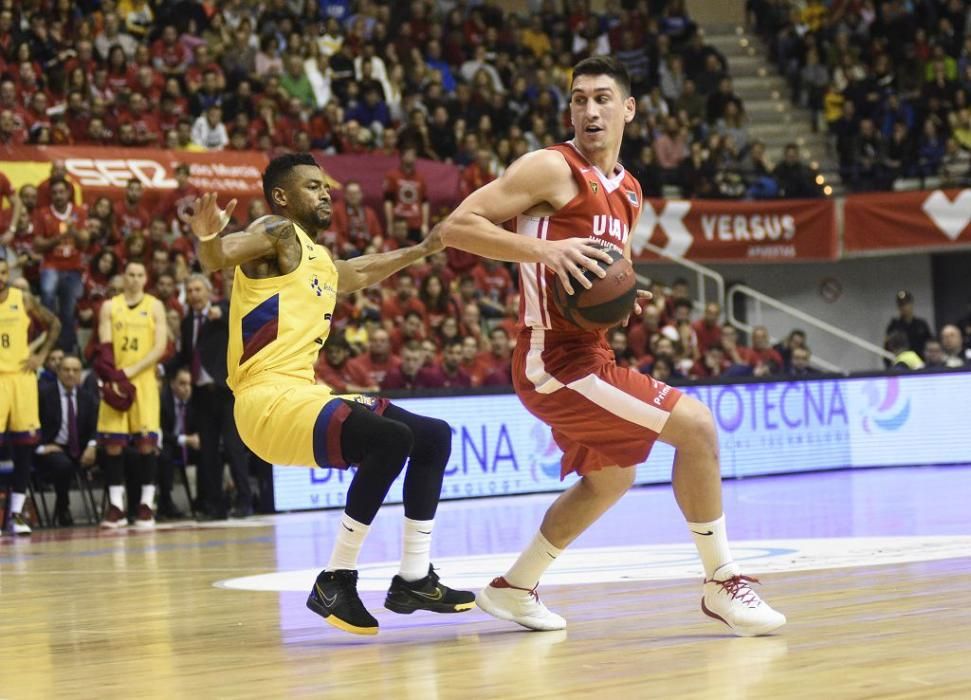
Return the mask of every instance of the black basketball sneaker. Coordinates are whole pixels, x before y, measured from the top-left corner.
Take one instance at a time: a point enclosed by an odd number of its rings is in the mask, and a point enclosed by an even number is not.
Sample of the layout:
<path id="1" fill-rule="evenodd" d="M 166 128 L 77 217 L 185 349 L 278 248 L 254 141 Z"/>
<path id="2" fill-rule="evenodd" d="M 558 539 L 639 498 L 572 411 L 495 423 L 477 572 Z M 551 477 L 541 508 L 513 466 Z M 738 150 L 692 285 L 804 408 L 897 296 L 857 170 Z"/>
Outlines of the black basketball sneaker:
<path id="1" fill-rule="evenodd" d="M 379 629 L 378 622 L 365 608 L 357 592 L 358 571 L 354 570 L 338 570 L 334 571 L 324 571 L 319 574 L 307 601 L 307 607 L 322 617 L 330 624 L 346 632 L 362 635 L 376 635 Z"/>
<path id="2" fill-rule="evenodd" d="M 426 610 L 439 613 L 454 613 L 467 611 L 475 607 L 475 595 L 471 592 L 454 590 L 440 583 L 439 577 L 430 564 L 428 576 L 410 583 L 395 574 L 385 600 L 385 608 L 397 613 L 410 614 L 417 610 Z"/>

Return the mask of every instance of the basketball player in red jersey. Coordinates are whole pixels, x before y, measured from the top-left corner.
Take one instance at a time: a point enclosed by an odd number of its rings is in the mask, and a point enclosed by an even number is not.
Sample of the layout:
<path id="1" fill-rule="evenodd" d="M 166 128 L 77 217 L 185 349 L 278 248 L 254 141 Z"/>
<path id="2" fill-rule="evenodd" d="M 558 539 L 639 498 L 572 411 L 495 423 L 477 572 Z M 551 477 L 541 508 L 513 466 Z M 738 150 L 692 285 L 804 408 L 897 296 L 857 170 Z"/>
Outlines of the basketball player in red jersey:
<path id="1" fill-rule="evenodd" d="M 513 356 L 513 382 L 525 408 L 552 427 L 554 439 L 563 451 L 561 474 L 577 472 L 582 478 L 557 498 L 546 514 L 536 537 L 506 574 L 493 580 L 477 597 L 477 605 L 490 614 L 538 630 L 563 629 L 566 620 L 544 607 L 535 591 L 540 577 L 561 552 L 630 488 L 635 476 L 634 466 L 646 459 L 656 439 L 676 447 L 672 479 L 675 496 L 691 531 L 705 570 L 702 611 L 744 636 L 766 634 L 785 624 L 785 617 L 760 599 L 750 586 L 756 580 L 742 575 L 730 552 L 722 508 L 717 434 L 710 411 L 700 402 L 639 372 L 617 366 L 602 331 L 583 331 L 563 319 L 552 302 L 551 287 L 556 274 L 569 292 L 573 281 L 588 286 L 582 270 L 597 268 L 603 246 L 617 246 L 630 259 L 630 237 L 642 209 L 642 192 L 637 182 L 618 162 L 623 130 L 636 114 L 628 74 L 623 65 L 609 56 L 584 59 L 574 68 L 570 107 L 575 139 L 524 156 L 495 181 L 472 193 L 444 223 L 442 234 L 446 245 L 488 257 L 520 263 L 522 331 Z M 515 234 L 497 225 L 515 219 Z"/>

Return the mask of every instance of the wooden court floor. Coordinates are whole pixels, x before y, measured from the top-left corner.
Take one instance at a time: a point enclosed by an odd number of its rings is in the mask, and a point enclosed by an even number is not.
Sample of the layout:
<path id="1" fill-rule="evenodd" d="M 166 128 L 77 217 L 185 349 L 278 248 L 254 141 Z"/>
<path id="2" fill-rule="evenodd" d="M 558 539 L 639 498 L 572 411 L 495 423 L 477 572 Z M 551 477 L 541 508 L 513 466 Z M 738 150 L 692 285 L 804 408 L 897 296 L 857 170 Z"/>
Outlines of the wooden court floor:
<path id="1" fill-rule="evenodd" d="M 247 522 L 245 527 L 176 529 L 145 534 L 102 534 L 78 528 L 69 539 L 40 534 L 30 541 L 4 539 L 0 548 L 0 698 L 393 698 L 430 700 L 456 698 L 719 698 L 971 698 L 971 556 L 919 562 L 777 573 L 761 576 L 766 597 L 789 617 L 789 624 L 777 637 L 737 639 L 699 613 L 699 580 L 626 581 L 541 588 L 544 601 L 569 619 L 567 631 L 550 633 L 528 632 L 475 611 L 454 616 L 397 616 L 381 607 L 382 593 L 368 590 L 362 597 L 383 626 L 378 637 L 354 637 L 331 628 L 304 608 L 305 593 L 230 590 L 212 585 L 219 580 L 280 570 L 287 549 L 306 537 L 308 514 Z M 449 527 L 451 513 L 445 505 L 437 527 Z M 330 543 L 323 537 L 315 556 L 325 558 Z M 523 506 L 531 512 L 543 508 L 548 498 Z M 452 526 L 468 522 L 454 517 Z"/>

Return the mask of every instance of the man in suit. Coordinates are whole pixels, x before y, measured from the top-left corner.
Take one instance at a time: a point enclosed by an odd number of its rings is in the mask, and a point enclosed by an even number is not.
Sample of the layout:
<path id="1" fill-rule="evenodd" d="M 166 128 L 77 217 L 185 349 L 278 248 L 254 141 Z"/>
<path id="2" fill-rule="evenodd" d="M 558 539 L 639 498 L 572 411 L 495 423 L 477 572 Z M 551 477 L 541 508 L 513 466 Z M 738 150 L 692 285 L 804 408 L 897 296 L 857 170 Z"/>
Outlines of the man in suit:
<path id="1" fill-rule="evenodd" d="M 223 501 L 223 458 L 220 452 L 221 444 L 236 487 L 236 497 L 231 514 L 235 517 L 246 517 L 252 513 L 252 496 L 249 483 L 248 454 L 238 433 L 233 415 L 234 397 L 226 384 L 227 370 L 226 362 L 228 342 L 228 301 L 211 302 L 212 286 L 208 278 L 200 274 L 190 275 L 186 285 L 186 296 L 189 308 L 182 322 L 180 349 L 170 366 L 189 368 L 192 378 L 192 404 L 198 425 L 200 442 L 199 479 L 199 499 L 203 517 L 218 519 L 226 517 L 226 507 Z"/>
<path id="2" fill-rule="evenodd" d="M 95 437 L 98 413 L 98 398 L 80 387 L 82 365 L 79 358 L 73 355 L 64 355 L 57 370 L 57 380 L 53 382 L 42 382 L 39 391 L 41 438 L 37 451 L 36 465 L 39 476 L 54 483 L 56 497 L 54 514 L 57 525 L 68 526 L 73 525 L 68 496 L 74 470 L 80 467 L 89 468 L 94 464 L 97 450 Z"/>
<path id="3" fill-rule="evenodd" d="M 186 466 L 191 463 L 198 465 L 200 438 L 197 428 L 196 414 L 191 400 L 193 391 L 190 369 L 181 368 L 172 373 L 168 386 L 162 390 L 160 412 L 162 436 L 162 448 L 159 465 L 159 495 L 158 516 L 167 520 L 181 519 L 185 515 L 175 507 L 171 493 L 174 481 L 174 472 L 176 465 Z"/>

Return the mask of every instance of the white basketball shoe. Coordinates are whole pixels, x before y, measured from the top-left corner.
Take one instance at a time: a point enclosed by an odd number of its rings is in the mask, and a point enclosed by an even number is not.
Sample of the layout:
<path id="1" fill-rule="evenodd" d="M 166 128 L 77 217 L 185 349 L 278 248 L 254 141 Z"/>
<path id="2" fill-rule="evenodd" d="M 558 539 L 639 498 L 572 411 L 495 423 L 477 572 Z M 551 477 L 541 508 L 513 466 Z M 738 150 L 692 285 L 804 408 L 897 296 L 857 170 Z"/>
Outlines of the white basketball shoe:
<path id="1" fill-rule="evenodd" d="M 549 631 L 566 629 L 566 619 L 552 612 L 540 601 L 536 588 L 526 589 L 513 586 L 502 576 L 496 578 L 487 586 L 480 591 L 476 597 L 476 605 L 485 612 L 499 619 L 511 621 L 532 630 Z"/>
<path id="2" fill-rule="evenodd" d="M 756 578 L 740 575 L 735 563 L 726 565 L 715 571 L 713 578 L 705 581 L 701 607 L 704 614 L 722 622 L 740 636 L 756 636 L 768 634 L 786 624 L 786 617 L 766 604 L 752 588 L 750 584 L 760 582 Z"/>

